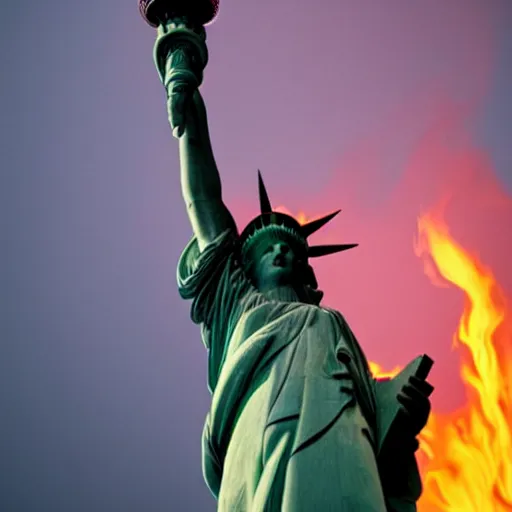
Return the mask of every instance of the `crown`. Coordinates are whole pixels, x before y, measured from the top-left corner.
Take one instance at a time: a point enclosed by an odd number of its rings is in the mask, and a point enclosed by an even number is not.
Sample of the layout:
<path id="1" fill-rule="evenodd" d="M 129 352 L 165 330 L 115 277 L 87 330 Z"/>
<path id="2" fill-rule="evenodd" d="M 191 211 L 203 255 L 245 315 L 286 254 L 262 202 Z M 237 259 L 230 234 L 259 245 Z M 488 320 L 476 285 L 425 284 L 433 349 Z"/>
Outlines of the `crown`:
<path id="1" fill-rule="evenodd" d="M 337 210 L 329 214 L 301 225 L 296 219 L 289 215 L 279 212 L 273 211 L 260 171 L 258 170 L 259 199 L 261 213 L 248 224 L 240 236 L 242 260 L 247 262 L 252 249 L 264 239 L 268 240 L 285 241 L 290 244 L 293 250 L 307 259 L 313 257 L 320 257 L 350 249 L 359 244 L 322 245 L 310 246 L 307 241 L 308 237 L 317 231 L 336 216 L 342 210 Z"/>

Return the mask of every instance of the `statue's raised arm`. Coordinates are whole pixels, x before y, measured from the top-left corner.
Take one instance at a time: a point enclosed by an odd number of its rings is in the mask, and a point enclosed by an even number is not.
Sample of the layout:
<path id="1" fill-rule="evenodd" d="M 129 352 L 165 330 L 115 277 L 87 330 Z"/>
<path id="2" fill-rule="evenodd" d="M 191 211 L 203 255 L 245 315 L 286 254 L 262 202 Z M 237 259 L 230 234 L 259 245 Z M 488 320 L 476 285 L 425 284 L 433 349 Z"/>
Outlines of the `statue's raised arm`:
<path id="1" fill-rule="evenodd" d="M 231 214 L 223 202 L 221 181 L 211 146 L 205 105 L 198 88 L 202 80 L 203 69 L 206 64 L 207 58 L 204 27 L 198 26 L 191 30 L 189 21 L 178 18 L 168 21 L 159 27 L 157 40 L 155 44 L 155 60 L 161 79 L 166 91 L 169 120 L 174 136 L 179 139 L 181 187 L 189 218 L 201 251 L 221 233 L 229 228 L 235 228 L 235 223 Z"/>

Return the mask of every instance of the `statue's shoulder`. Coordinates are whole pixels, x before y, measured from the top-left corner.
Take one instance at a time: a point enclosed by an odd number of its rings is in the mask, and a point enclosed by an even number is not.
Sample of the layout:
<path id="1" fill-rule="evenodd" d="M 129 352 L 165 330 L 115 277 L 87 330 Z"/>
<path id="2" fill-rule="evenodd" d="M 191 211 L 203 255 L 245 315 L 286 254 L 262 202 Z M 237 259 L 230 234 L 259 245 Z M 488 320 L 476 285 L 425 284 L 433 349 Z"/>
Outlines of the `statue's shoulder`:
<path id="1" fill-rule="evenodd" d="M 344 325 L 346 325 L 346 322 L 344 316 L 336 309 L 324 306 L 318 306 L 322 311 L 329 314 L 334 316 L 338 321 Z"/>
<path id="2" fill-rule="evenodd" d="M 177 277 L 178 287 L 183 298 L 191 298 L 199 289 L 209 285 L 213 293 L 227 272 L 231 277 L 238 274 L 238 236 L 235 230 L 227 229 L 210 242 L 204 249 L 200 249 L 197 237 L 193 236 L 182 252 L 177 264 Z"/>

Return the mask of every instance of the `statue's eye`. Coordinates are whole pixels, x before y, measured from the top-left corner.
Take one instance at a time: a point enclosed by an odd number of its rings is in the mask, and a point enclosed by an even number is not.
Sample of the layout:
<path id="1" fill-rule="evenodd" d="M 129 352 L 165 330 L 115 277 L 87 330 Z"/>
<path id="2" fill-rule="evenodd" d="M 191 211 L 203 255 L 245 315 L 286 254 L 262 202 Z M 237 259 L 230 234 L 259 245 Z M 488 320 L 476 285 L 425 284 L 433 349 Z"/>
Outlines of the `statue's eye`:
<path id="1" fill-rule="evenodd" d="M 273 250 L 273 246 L 271 245 L 269 246 L 265 249 L 264 254 L 267 254 L 272 252 Z"/>

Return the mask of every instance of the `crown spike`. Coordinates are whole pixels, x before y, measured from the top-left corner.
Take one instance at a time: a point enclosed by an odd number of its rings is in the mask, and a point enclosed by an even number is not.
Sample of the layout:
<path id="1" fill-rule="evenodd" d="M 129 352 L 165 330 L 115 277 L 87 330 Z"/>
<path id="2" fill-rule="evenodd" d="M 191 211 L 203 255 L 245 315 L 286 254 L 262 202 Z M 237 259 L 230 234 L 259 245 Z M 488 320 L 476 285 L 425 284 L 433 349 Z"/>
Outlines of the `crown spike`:
<path id="1" fill-rule="evenodd" d="M 347 250 L 358 246 L 358 244 L 341 244 L 337 245 L 324 245 L 312 246 L 308 248 L 308 257 L 320 257 L 331 254 Z"/>
<path id="2" fill-rule="evenodd" d="M 331 220 L 342 211 L 339 209 L 325 216 L 311 221 L 301 226 L 301 234 L 306 238 L 318 230 Z"/>
<path id="3" fill-rule="evenodd" d="M 260 170 L 258 170 L 258 176 L 259 194 L 261 214 L 267 213 L 271 213 L 272 209 L 270 201 L 263 181 Z"/>

